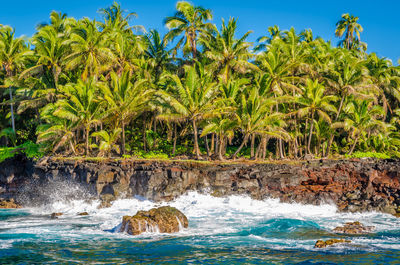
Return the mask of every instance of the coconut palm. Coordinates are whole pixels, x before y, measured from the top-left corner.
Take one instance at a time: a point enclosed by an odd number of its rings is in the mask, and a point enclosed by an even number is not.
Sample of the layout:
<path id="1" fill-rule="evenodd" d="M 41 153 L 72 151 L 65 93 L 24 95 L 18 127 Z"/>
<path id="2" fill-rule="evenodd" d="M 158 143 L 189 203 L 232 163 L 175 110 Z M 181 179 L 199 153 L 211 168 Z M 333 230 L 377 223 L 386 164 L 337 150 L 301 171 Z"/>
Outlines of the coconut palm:
<path id="1" fill-rule="evenodd" d="M 59 100 L 55 103 L 56 109 L 53 114 L 60 118 L 67 119 L 74 123 L 77 123 L 77 127 L 84 129 L 85 139 L 85 147 L 86 155 L 89 155 L 90 150 L 89 141 L 90 131 L 92 127 L 99 124 L 104 115 L 102 108 L 101 100 L 99 98 L 99 86 L 93 77 L 85 81 L 79 79 L 76 84 L 70 83 L 62 87 L 61 86 L 61 91 L 65 96 L 65 98 Z"/>
<path id="2" fill-rule="evenodd" d="M 0 63 L 1 67 L 5 70 L 5 76 L 8 80 L 7 79 L 7 83 L 9 90 L 10 102 L 11 116 L 12 128 L 14 132 L 16 132 L 15 128 L 14 105 L 12 88 L 12 84 L 15 82 L 11 79 L 16 76 L 19 70 L 23 68 L 26 56 L 29 51 L 26 46 L 24 39 L 22 37 L 18 38 L 15 37 L 15 30 L 10 27 L 6 26 L 1 28 L 0 35 Z"/>
<path id="3" fill-rule="evenodd" d="M 62 44 L 71 46 L 71 53 L 64 57 L 67 70 L 82 68 L 81 78 L 84 80 L 91 76 L 97 77 L 105 71 L 110 69 L 110 64 L 115 60 L 115 56 L 106 44 L 107 40 L 107 31 L 100 31 L 98 30 L 96 21 L 91 21 L 87 18 L 82 20 L 74 27 L 69 39 L 65 40 Z"/>
<path id="4" fill-rule="evenodd" d="M 237 118 L 238 127 L 241 129 L 244 136 L 241 144 L 232 157 L 235 158 L 238 153 L 239 153 L 246 143 L 251 135 L 258 134 L 264 136 L 268 136 L 279 139 L 284 138 L 282 134 L 288 135 L 284 132 L 283 127 L 278 128 L 271 125 L 278 120 L 275 120 L 283 115 L 279 114 L 271 114 L 270 111 L 273 106 L 275 106 L 277 99 L 273 98 L 265 98 L 260 95 L 257 87 L 253 86 L 247 93 L 241 93 L 240 98 L 240 103 L 237 108 L 235 115 Z"/>
<path id="5" fill-rule="evenodd" d="M 225 150 L 226 141 L 233 138 L 234 134 L 234 129 L 236 128 L 237 124 L 236 120 L 235 120 L 230 117 L 219 114 L 213 119 L 203 128 L 201 136 L 206 136 L 207 134 L 214 133 L 218 135 L 219 143 L 217 152 L 219 160 L 225 160 L 223 150 Z"/>
<path id="6" fill-rule="evenodd" d="M 50 27 L 54 30 L 55 30 L 57 34 L 64 35 L 68 32 L 71 26 L 76 22 L 75 19 L 71 18 L 68 17 L 67 14 L 60 12 L 52 11 L 50 14 L 50 23 L 41 23 L 37 26 L 37 30 L 39 31 L 44 28 L 46 27 Z"/>
<path id="7" fill-rule="evenodd" d="M 49 104 L 41 110 L 41 115 L 42 119 L 47 123 L 39 125 L 37 130 L 38 134 L 37 143 L 46 143 L 47 147 L 48 145 L 53 153 L 60 149 L 63 148 L 75 154 L 77 153 L 76 148 L 75 136 L 75 132 L 78 121 L 73 121 L 69 119 L 61 118 L 53 114 L 58 108 L 53 104 Z"/>
<path id="8" fill-rule="evenodd" d="M 125 135 L 125 126 L 133 119 L 139 116 L 149 108 L 148 104 L 152 94 L 152 90 L 146 87 L 147 80 L 137 80 L 132 83 L 129 71 L 124 71 L 120 77 L 116 73 L 112 72 L 110 85 L 105 85 L 101 86 L 103 94 L 104 100 L 108 107 L 106 114 L 117 126 L 121 128 L 122 138 L 121 146 L 122 154 L 125 154 L 126 150 L 125 143 L 126 142 Z"/>
<path id="9" fill-rule="evenodd" d="M 207 50 L 203 53 L 211 62 L 210 67 L 216 74 L 220 74 L 224 82 L 227 82 L 233 72 L 244 73 L 250 69 L 257 69 L 254 64 L 250 63 L 249 60 L 252 56 L 249 50 L 251 43 L 245 41 L 251 32 L 249 31 L 239 38 L 236 38 L 237 24 L 237 20 L 233 18 L 230 18 L 227 25 L 223 19 L 222 22 L 221 31 L 216 33 L 215 35 L 211 33 L 202 35 L 201 42 Z"/>
<path id="10" fill-rule="evenodd" d="M 176 5 L 177 12 L 172 16 L 165 18 L 164 23 L 170 31 L 166 34 L 165 38 L 167 41 L 171 41 L 178 37 L 178 36 L 183 35 L 178 42 L 175 49 L 179 49 L 182 44 L 184 44 L 183 51 L 186 56 L 191 51 L 192 58 L 196 58 L 197 52 L 197 41 L 200 34 L 204 33 L 213 28 L 212 24 L 205 21 L 212 20 L 212 15 L 211 10 L 204 8 L 200 6 L 195 6 L 185 1 L 179 1 Z"/>
<path id="11" fill-rule="evenodd" d="M 297 97 L 296 102 L 301 106 L 297 113 L 300 117 L 308 116 L 310 121 L 310 126 L 307 147 L 307 152 L 311 155 L 311 144 L 314 126 L 314 122 L 317 114 L 319 118 L 324 120 L 329 123 L 331 123 L 330 113 L 336 113 L 337 111 L 336 107 L 332 104 L 337 100 L 337 97 L 332 95 L 325 95 L 325 87 L 316 80 L 307 79 L 306 86 L 303 87 L 304 91 L 301 96 Z"/>
<path id="12" fill-rule="evenodd" d="M 336 27 L 335 34 L 337 37 L 341 38 L 345 36 L 342 42 L 343 46 L 350 50 L 351 49 L 355 48 L 355 44 L 359 43 L 360 39 L 360 34 L 363 30 L 362 26 L 358 23 L 359 18 L 349 14 L 347 13 L 342 15 L 341 20 L 340 20 L 336 23 Z"/>
<path id="13" fill-rule="evenodd" d="M 167 48 L 167 44 L 165 39 L 161 38 L 159 32 L 156 30 L 150 30 L 149 34 L 145 35 L 144 40 L 148 48 L 145 51 L 145 57 L 149 62 L 154 72 L 155 79 L 155 83 L 157 83 L 160 77 L 164 70 L 172 67 L 172 59 L 170 56 L 170 52 Z"/>
<path id="14" fill-rule="evenodd" d="M 121 151 L 116 143 L 120 137 L 121 132 L 121 128 L 117 128 L 115 129 L 109 133 L 107 131 L 103 130 L 95 132 L 90 135 L 93 137 L 97 137 L 101 138 L 99 145 L 94 145 L 100 150 L 99 154 L 100 156 L 104 156 L 106 154 L 110 155 L 112 151 L 114 151 L 118 153 Z"/>
<path id="15" fill-rule="evenodd" d="M 200 153 L 198 142 L 198 132 L 197 123 L 206 117 L 212 115 L 214 107 L 213 102 L 216 95 L 216 86 L 212 81 L 211 75 L 205 72 L 203 67 L 199 64 L 185 67 L 185 76 L 182 80 L 176 75 L 169 75 L 168 77 L 172 83 L 167 91 L 159 90 L 156 94 L 157 99 L 164 107 L 168 108 L 173 112 L 158 115 L 158 118 L 172 121 L 187 120 L 191 122 L 193 127 L 194 145 L 194 152 L 199 159 Z"/>
<path id="16" fill-rule="evenodd" d="M 100 23 L 100 27 L 104 30 L 109 32 L 122 34 L 123 33 L 132 33 L 131 28 L 132 28 L 129 24 L 130 19 L 138 16 L 135 12 L 126 13 L 117 2 L 114 1 L 112 5 L 106 8 L 100 8 L 99 13 L 104 17 L 104 22 Z M 135 28 L 137 29 L 142 28 L 137 26 Z"/>
<path id="17" fill-rule="evenodd" d="M 269 44 L 271 44 L 272 41 L 276 39 L 282 39 L 283 37 L 283 31 L 280 30 L 279 26 L 275 25 L 274 26 L 270 26 L 267 31 L 269 35 L 265 36 L 262 36 L 257 39 L 258 44 L 259 43 L 255 48 L 256 51 L 261 51 L 266 50 Z"/>
<path id="18" fill-rule="evenodd" d="M 359 100 L 355 99 L 350 102 L 345 108 L 346 117 L 343 122 L 343 128 L 350 133 L 349 135 L 354 142 L 349 150 L 348 155 L 351 155 L 355 149 L 356 146 L 361 137 L 365 136 L 365 134 L 370 133 L 370 134 L 385 129 L 385 123 L 379 120 L 378 121 L 379 116 L 383 116 L 384 112 L 382 106 L 374 105 L 372 100 Z"/>
<path id="19" fill-rule="evenodd" d="M 53 78 L 54 87 L 57 91 L 59 77 L 62 72 L 63 68 L 64 57 L 66 56 L 69 51 L 69 47 L 63 44 L 59 33 L 52 27 L 42 27 L 38 32 L 33 38 L 32 43 L 35 47 L 35 54 L 38 58 L 36 64 L 22 72 L 19 77 L 22 78 L 26 77 L 26 76 L 40 73 L 45 72 L 49 70 Z"/>

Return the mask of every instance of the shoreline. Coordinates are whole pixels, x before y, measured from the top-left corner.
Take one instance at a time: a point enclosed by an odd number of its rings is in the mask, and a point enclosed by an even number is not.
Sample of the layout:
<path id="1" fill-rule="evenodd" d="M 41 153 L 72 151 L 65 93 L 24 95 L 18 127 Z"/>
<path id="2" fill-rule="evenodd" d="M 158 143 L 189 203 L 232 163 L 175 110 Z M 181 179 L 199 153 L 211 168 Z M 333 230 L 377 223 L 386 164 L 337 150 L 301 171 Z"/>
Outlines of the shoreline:
<path id="1" fill-rule="evenodd" d="M 170 201 L 189 191 L 208 192 L 215 197 L 245 194 L 254 199 L 277 198 L 282 202 L 293 202 L 317 205 L 326 202 L 332 202 L 337 206 L 339 211 L 350 212 L 377 211 L 396 215 L 400 215 L 400 163 L 396 160 L 378 160 L 374 159 L 358 160 L 332 160 L 294 161 L 294 163 L 283 163 L 287 161 L 256 163 L 242 162 L 228 163 L 188 160 L 167 160 L 131 159 L 94 161 L 48 157 L 35 162 L 21 156 L 0 163 L 0 198 L 11 199 L 22 205 L 39 205 L 57 196 L 88 198 L 99 198 L 103 203 L 103 207 L 108 207 L 113 200 L 138 196 L 155 201 Z"/>

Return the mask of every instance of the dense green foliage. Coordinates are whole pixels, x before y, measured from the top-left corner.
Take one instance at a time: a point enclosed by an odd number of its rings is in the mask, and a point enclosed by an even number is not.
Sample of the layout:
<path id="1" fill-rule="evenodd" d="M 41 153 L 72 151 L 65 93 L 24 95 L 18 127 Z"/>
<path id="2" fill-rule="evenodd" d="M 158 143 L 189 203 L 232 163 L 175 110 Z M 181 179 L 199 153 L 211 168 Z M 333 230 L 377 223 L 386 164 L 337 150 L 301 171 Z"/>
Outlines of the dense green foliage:
<path id="1" fill-rule="evenodd" d="M 241 36 L 237 34 L 237 19 L 223 20 L 219 29 L 213 24 L 211 10 L 181 1 L 177 5 L 175 14 L 163 20 L 169 31 L 163 38 L 156 30 L 147 31 L 141 26 L 133 26 L 129 24 L 136 14 L 124 12 L 117 3 L 99 11 L 104 18 L 101 22 L 85 18 L 77 20 L 61 13 L 51 12 L 49 24 L 38 25 L 36 34 L 29 39 L 15 37 L 12 27 L 0 26 L 0 142 L 3 147 L 1 157 L 11 156 L 9 147 L 23 148 L 28 155 L 36 156 L 42 151 L 68 156 L 112 156 L 149 158 L 153 157 L 190 156 L 205 158 L 225 159 L 242 157 L 255 159 L 341 156 L 358 157 L 377 154 L 381 157 L 398 156 L 400 148 L 399 122 L 400 108 L 400 68 L 387 59 L 367 52 L 367 45 L 361 41 L 362 26 L 358 24 L 358 18 L 345 13 L 337 24 L 336 35 L 342 39 L 336 47 L 320 38 L 315 38 L 311 30 L 305 30 L 299 33 L 293 29 L 282 31 L 276 26 L 268 28 L 267 35 L 259 38 L 257 44 L 246 41 L 251 31 Z M 22 144 L 30 141 L 38 143 L 43 148 L 39 153 L 38 145 Z"/>

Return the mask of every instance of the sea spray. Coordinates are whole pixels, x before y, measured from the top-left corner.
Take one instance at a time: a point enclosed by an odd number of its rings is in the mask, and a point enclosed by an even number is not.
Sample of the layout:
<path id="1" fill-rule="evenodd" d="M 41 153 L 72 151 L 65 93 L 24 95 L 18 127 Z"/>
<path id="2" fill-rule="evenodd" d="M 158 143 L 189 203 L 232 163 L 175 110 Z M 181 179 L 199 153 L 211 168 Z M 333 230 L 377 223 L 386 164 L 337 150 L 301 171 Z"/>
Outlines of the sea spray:
<path id="1" fill-rule="evenodd" d="M 375 212 L 363 213 L 338 213 L 334 205 L 323 205 L 319 206 L 298 204 L 282 203 L 275 199 L 254 200 L 246 196 L 232 196 L 221 198 L 195 192 L 190 192 L 170 202 L 156 203 L 138 198 L 114 200 L 110 208 L 98 209 L 99 201 L 75 200 L 56 201 L 43 206 L 19 210 L 12 210 L 12 214 L 0 219 L 0 247 L 17 252 L 20 248 L 42 251 L 41 247 L 49 246 L 57 251 L 67 247 L 77 255 L 78 251 L 88 251 L 115 258 L 111 253 L 107 254 L 110 249 L 118 247 L 119 258 L 132 260 L 134 254 L 139 255 L 145 254 L 152 260 L 160 262 L 171 260 L 169 249 L 173 254 L 186 249 L 184 260 L 197 259 L 211 255 L 217 259 L 226 260 L 230 258 L 243 256 L 240 251 L 246 251 L 250 256 L 260 258 L 260 262 L 273 262 L 266 253 L 278 253 L 290 262 L 295 257 L 313 260 L 315 255 L 314 243 L 320 239 L 329 239 L 333 228 L 346 222 L 358 220 L 367 225 L 373 225 L 377 228 L 374 234 L 352 238 L 352 245 L 344 247 L 340 246 L 320 250 L 327 255 L 340 255 L 345 257 L 364 253 L 385 251 L 385 255 L 399 254 L 400 244 L 400 220 L 390 215 Z M 136 236 L 118 233 L 123 215 L 132 216 L 140 210 L 148 210 L 152 208 L 166 205 L 172 206 L 183 212 L 189 219 L 189 227 L 173 235 L 160 234 L 155 227 L 149 227 L 146 233 Z M 64 212 L 63 216 L 56 220 L 49 219 L 50 212 Z M 61 251 L 51 259 L 59 262 L 63 252 Z M 87 211 L 89 216 L 78 216 L 77 212 Z M 286 254 L 278 251 L 288 251 L 292 254 Z M 227 257 L 224 253 L 231 253 Z M 96 258 L 92 257 L 94 263 Z"/>

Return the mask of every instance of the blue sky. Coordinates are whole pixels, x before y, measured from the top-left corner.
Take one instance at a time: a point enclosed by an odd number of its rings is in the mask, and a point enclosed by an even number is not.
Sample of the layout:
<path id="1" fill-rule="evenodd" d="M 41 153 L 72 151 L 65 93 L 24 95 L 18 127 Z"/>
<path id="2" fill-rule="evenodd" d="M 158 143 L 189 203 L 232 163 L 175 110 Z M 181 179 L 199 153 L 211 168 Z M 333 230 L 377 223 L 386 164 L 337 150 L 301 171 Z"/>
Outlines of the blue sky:
<path id="1" fill-rule="evenodd" d="M 311 28 L 316 36 L 320 36 L 327 40 L 331 40 L 336 46 L 337 40 L 334 35 L 335 23 L 339 20 L 342 13 L 350 13 L 360 17 L 359 23 L 365 28 L 360 39 L 368 44 L 368 51 L 378 53 L 378 55 L 390 58 L 396 63 L 400 56 L 400 22 L 398 18 L 398 12 L 400 8 L 400 1 L 392 0 L 371 1 L 347 0 L 326 1 L 316 0 L 299 0 L 295 1 L 289 0 L 284 1 L 278 0 L 273 1 L 267 0 L 197 0 L 191 2 L 213 10 L 214 18 L 213 22 L 219 25 L 222 17 L 228 20 L 229 16 L 238 18 L 239 33 L 244 33 L 248 30 L 252 30 L 249 40 L 254 41 L 261 35 L 265 35 L 269 26 L 278 25 L 282 29 L 288 29 L 293 26 L 299 32 L 306 28 Z M 0 12 L 0 24 L 7 24 L 16 28 L 17 35 L 31 36 L 38 23 L 48 21 L 49 13 L 53 10 L 60 11 L 76 18 L 86 17 L 100 19 L 97 10 L 111 4 L 113 0 L 35 0 L 12 0 L 2 1 Z M 154 28 L 163 32 L 167 31 L 162 24 L 163 18 L 174 13 L 176 0 L 118 0 L 124 9 L 138 13 L 139 17 L 130 24 L 144 25 L 147 29 Z"/>

